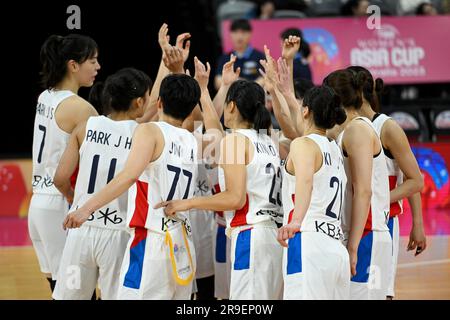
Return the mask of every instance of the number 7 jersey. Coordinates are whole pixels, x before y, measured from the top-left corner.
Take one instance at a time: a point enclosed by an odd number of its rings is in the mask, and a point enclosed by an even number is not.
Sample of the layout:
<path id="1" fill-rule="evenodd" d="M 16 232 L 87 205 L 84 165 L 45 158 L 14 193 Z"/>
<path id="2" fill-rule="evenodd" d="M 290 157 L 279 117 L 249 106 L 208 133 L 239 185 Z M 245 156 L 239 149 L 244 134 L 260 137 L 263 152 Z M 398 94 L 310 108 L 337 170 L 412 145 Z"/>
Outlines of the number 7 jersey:
<path id="1" fill-rule="evenodd" d="M 137 122 L 133 120 L 115 121 L 103 116 L 90 117 L 86 124 L 86 130 L 84 140 L 80 147 L 79 152 L 80 157 L 79 164 L 79 171 L 75 188 L 74 201 L 70 210 L 73 211 L 80 207 L 94 195 L 106 186 L 114 177 L 118 173 L 123 169 L 128 157 L 131 148 L 132 138 Z M 101 208 L 92 213 L 84 225 L 93 226 L 103 228 L 124 230 L 125 226 L 127 210 L 127 194 L 126 192 L 120 196 Z"/>
<path id="2" fill-rule="evenodd" d="M 343 237 L 340 219 L 341 215 L 343 196 L 347 182 L 341 150 L 334 140 L 330 141 L 327 137 L 315 134 L 311 134 L 306 136 L 317 144 L 321 151 L 322 157 L 322 165 L 318 171 L 313 175 L 313 181 L 311 198 L 310 203 L 305 216 L 302 222 L 301 229 L 302 232 L 320 232 L 340 241 Z M 296 177 L 286 171 L 286 166 L 283 166 L 283 174 L 282 197 L 284 212 L 284 226 L 292 220 L 295 204 L 295 197 Z"/>
<path id="3" fill-rule="evenodd" d="M 57 124 L 55 118 L 55 113 L 62 101 L 76 94 L 68 90 L 52 90 L 43 91 L 38 99 L 38 103 L 36 109 L 33 138 L 32 160 L 33 166 L 33 180 L 32 185 L 34 194 L 44 194 L 61 195 L 54 185 L 53 180 L 60 159 L 68 143 L 70 135 L 61 129 Z"/>

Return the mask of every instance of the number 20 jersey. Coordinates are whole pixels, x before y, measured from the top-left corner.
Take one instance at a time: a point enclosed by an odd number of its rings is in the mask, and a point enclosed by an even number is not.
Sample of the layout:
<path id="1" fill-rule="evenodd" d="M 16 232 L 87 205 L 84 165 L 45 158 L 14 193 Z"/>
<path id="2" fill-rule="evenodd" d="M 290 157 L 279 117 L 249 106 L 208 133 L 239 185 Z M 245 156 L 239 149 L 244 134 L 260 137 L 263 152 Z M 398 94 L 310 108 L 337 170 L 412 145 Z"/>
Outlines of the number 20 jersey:
<path id="1" fill-rule="evenodd" d="M 86 131 L 84 139 L 80 147 L 79 152 L 80 157 L 79 164 L 79 172 L 75 188 L 74 201 L 70 210 L 73 211 L 84 204 L 95 194 L 104 188 L 123 168 L 127 160 L 131 146 L 133 133 L 138 123 L 133 120 L 115 121 L 103 116 L 97 116 L 95 117 L 90 117 L 86 125 Z M 127 191 L 120 196 L 101 208 L 92 213 L 84 225 L 110 229 L 125 229 L 127 209 Z"/>
<path id="2" fill-rule="evenodd" d="M 185 129 L 173 126 L 165 122 L 151 122 L 160 128 L 164 139 L 164 147 L 162 153 L 156 160 L 148 164 L 146 168 L 134 185 L 129 190 L 129 198 L 127 224 L 129 228 L 144 228 L 159 233 L 164 233 L 168 230 L 177 227 L 181 220 L 184 224 L 189 235 L 191 232 L 188 211 L 181 212 L 177 212 L 174 220 L 165 215 L 164 208 L 154 209 L 155 205 L 163 201 L 187 199 L 192 198 L 194 193 L 198 167 L 197 154 L 197 141 L 194 135 Z"/>
<path id="3" fill-rule="evenodd" d="M 343 196 L 347 182 L 341 150 L 334 140 L 329 141 L 327 137 L 315 134 L 311 134 L 306 136 L 317 144 L 321 150 L 322 158 L 322 165 L 318 171 L 313 175 L 312 190 L 310 204 L 301 225 L 301 232 L 321 232 L 337 240 L 341 240 L 343 236 L 340 219 L 341 215 Z M 288 173 L 283 165 L 283 174 L 282 197 L 284 212 L 284 225 L 290 222 L 294 211 L 295 201 L 295 197 L 296 177 Z"/>
<path id="4" fill-rule="evenodd" d="M 56 111 L 62 101 L 74 95 L 74 93 L 68 90 L 55 90 L 46 90 L 39 95 L 36 111 L 33 138 L 32 160 L 33 166 L 33 178 L 32 185 L 34 194 L 47 194 L 58 195 L 62 194 L 56 188 L 53 183 L 53 179 L 60 159 L 67 145 L 70 135 L 58 127 L 55 118 Z"/>

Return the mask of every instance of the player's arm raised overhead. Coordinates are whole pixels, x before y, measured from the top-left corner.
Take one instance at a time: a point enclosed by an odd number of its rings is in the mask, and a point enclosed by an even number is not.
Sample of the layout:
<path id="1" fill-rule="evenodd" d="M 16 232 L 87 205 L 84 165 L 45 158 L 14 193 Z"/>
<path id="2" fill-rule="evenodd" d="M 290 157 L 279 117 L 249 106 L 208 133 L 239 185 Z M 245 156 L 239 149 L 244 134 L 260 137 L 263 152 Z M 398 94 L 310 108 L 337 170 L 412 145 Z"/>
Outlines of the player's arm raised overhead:
<path id="1" fill-rule="evenodd" d="M 291 87 L 291 91 L 294 92 L 293 65 L 293 63 L 295 56 L 298 52 L 300 48 L 301 41 L 300 37 L 295 36 L 291 36 L 283 41 L 282 50 L 282 59 L 287 62 L 286 63 L 288 68 L 288 74 L 290 81 Z"/>
<path id="2" fill-rule="evenodd" d="M 169 42 L 170 38 L 168 34 L 169 29 L 167 24 L 165 22 L 161 27 L 158 34 L 158 40 L 162 53 L 161 60 L 158 72 L 153 86 L 150 95 L 150 102 L 149 106 L 142 117 L 137 119 L 137 122 L 144 123 L 149 121 L 156 120 L 157 116 L 157 101 L 159 96 L 160 86 L 163 79 L 171 72 L 164 62 L 166 52 L 170 52 L 172 47 Z M 190 42 L 188 39 L 192 36 L 188 33 L 179 34 L 176 40 L 176 47 L 182 51 L 183 65 L 187 60 L 189 56 L 190 46 Z"/>
<path id="3" fill-rule="evenodd" d="M 320 150 L 314 142 L 307 138 L 297 138 L 291 143 L 290 154 L 289 158 L 292 162 L 294 168 L 296 181 L 295 194 L 295 198 L 296 200 L 291 222 L 279 229 L 277 239 L 283 247 L 287 247 L 286 240 L 294 237 L 295 233 L 300 232 L 300 228 L 307 211 L 310 205 L 313 183 L 313 177 L 316 170 L 316 161 L 317 155 L 321 156 Z"/>
<path id="4" fill-rule="evenodd" d="M 273 104 L 273 108 L 274 114 L 279 124 L 284 135 L 291 140 L 295 139 L 298 135 L 293 121 L 295 118 L 291 120 L 289 109 L 286 101 L 284 97 L 281 93 L 278 87 L 280 83 L 279 76 L 276 70 L 276 64 L 275 60 L 271 57 L 269 49 L 264 45 L 265 56 L 266 54 L 266 60 L 261 60 L 260 63 L 264 67 L 265 71 L 259 70 L 264 79 L 264 85 L 265 89 L 269 92 L 272 98 Z"/>
<path id="5" fill-rule="evenodd" d="M 237 68 L 234 72 L 234 64 L 236 60 L 236 55 L 235 57 L 232 53 L 228 62 L 224 64 L 222 71 L 222 81 L 220 87 L 213 100 L 214 107 L 216 111 L 219 118 L 222 116 L 224 108 L 226 97 L 228 90 L 233 82 L 239 79 L 241 69 Z"/>
<path id="6" fill-rule="evenodd" d="M 348 125 L 344 134 L 343 141 L 343 147 L 347 154 L 349 161 L 352 181 L 347 182 L 352 184 L 353 190 L 351 220 L 351 224 L 347 246 L 350 257 L 350 263 L 352 275 L 356 274 L 357 253 L 360 241 L 362 237 L 369 212 L 370 203 L 372 194 L 372 189 L 371 185 L 374 149 L 374 140 L 373 133 L 368 125 L 361 121 L 354 121 Z"/>
<path id="7" fill-rule="evenodd" d="M 71 185 L 71 177 L 76 169 L 79 162 L 79 149 L 82 143 L 85 134 L 86 126 L 87 121 L 84 121 L 75 128 L 72 133 L 68 144 L 59 162 L 59 164 L 56 170 L 53 182 L 55 186 L 66 198 L 70 204 L 73 202 L 74 191 Z"/>
<path id="8" fill-rule="evenodd" d="M 165 207 L 165 213 L 170 216 L 176 214 L 176 212 L 189 210 L 193 208 L 204 210 L 222 211 L 229 210 L 237 210 L 241 208 L 245 205 L 246 197 L 246 183 L 247 179 L 246 162 L 242 154 L 240 156 L 239 152 L 243 152 L 242 147 L 249 143 L 247 139 L 243 136 L 238 134 L 229 134 L 222 139 L 220 149 L 220 162 L 224 172 L 225 177 L 226 189 L 212 196 L 199 197 L 195 197 L 191 199 L 181 200 L 175 200 L 162 202 L 155 206 L 155 209 Z"/>
<path id="9" fill-rule="evenodd" d="M 105 205 L 125 192 L 139 177 L 153 158 L 157 139 L 156 136 L 161 134 L 155 125 L 151 123 L 147 123 L 138 125 L 133 135 L 133 141 L 127 161 L 123 170 L 114 177 L 102 190 L 97 193 L 82 206 L 77 210 L 69 214 L 64 221 L 63 228 L 78 228 L 85 222 L 91 213 Z"/>

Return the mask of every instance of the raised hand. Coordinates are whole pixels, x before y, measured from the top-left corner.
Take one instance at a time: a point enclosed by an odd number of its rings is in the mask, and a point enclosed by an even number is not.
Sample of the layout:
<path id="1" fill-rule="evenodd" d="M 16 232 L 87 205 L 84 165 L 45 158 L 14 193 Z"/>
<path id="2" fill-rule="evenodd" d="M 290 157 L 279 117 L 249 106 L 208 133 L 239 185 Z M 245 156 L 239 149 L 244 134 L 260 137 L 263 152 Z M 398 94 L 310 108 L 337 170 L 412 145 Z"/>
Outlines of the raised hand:
<path id="1" fill-rule="evenodd" d="M 169 49 L 171 47 L 169 42 L 170 38 L 168 34 L 168 26 L 165 22 L 161 27 L 158 34 L 158 41 L 160 46 L 163 53 L 164 55 L 164 51 Z"/>
<path id="2" fill-rule="evenodd" d="M 184 70 L 183 65 L 184 67 L 183 53 L 181 49 L 175 47 L 169 46 L 169 47 L 164 49 L 163 60 L 164 63 L 167 68 L 173 73 L 184 73 Z"/>
<path id="3" fill-rule="evenodd" d="M 208 61 L 205 68 L 205 65 L 196 57 L 194 58 L 195 70 L 195 77 L 194 77 L 199 84 L 200 87 L 202 92 L 203 92 L 207 91 L 210 72 L 211 70 L 209 62 Z"/>
<path id="4" fill-rule="evenodd" d="M 267 60 L 260 60 L 260 62 L 264 69 L 264 71 L 260 69 L 259 71 L 262 76 L 264 79 L 264 86 L 267 91 L 271 92 L 277 85 L 279 81 L 278 74 L 276 68 L 276 63 L 272 56 L 271 57 L 270 50 L 266 47 L 268 46 L 264 46 L 264 51 L 266 59 Z"/>
<path id="5" fill-rule="evenodd" d="M 287 95 L 292 93 L 292 79 L 290 71 L 290 67 L 288 65 L 286 60 L 280 57 L 277 62 L 278 67 L 279 77 L 278 87 L 280 91 L 283 95 Z"/>
<path id="6" fill-rule="evenodd" d="M 282 48 L 282 57 L 287 60 L 293 60 L 295 56 L 299 50 L 301 41 L 300 37 L 294 36 L 289 36 L 289 38 L 284 40 Z"/>
<path id="7" fill-rule="evenodd" d="M 236 61 L 236 56 L 232 54 L 231 53 L 230 60 L 226 63 L 224 65 L 222 71 L 222 84 L 225 86 L 229 86 L 239 78 L 240 73 L 241 69 L 237 68 L 235 72 L 234 69 L 234 64 Z"/>
<path id="8" fill-rule="evenodd" d="M 186 62 L 189 56 L 190 48 L 190 41 L 191 40 L 185 41 L 191 37 L 190 33 L 183 33 L 179 35 L 178 36 L 176 40 L 176 47 L 182 50 L 184 63 L 185 62 Z"/>

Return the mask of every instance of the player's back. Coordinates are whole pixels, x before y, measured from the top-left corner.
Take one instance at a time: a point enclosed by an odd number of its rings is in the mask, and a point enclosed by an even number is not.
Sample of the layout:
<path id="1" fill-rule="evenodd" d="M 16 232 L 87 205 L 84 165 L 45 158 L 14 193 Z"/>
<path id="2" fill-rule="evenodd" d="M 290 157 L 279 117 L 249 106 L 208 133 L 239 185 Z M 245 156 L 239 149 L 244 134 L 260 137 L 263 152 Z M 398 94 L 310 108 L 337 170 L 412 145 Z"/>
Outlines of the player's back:
<path id="1" fill-rule="evenodd" d="M 34 126 L 32 155 L 33 169 L 33 194 L 50 194 L 59 195 L 60 193 L 53 184 L 53 178 L 60 159 L 67 145 L 70 135 L 61 129 L 56 122 L 55 115 L 57 109 L 64 100 L 76 94 L 68 90 L 58 90 L 51 89 L 43 91 L 38 99 Z"/>
<path id="2" fill-rule="evenodd" d="M 341 221 L 340 223 L 343 192 L 346 187 L 347 179 L 344 168 L 343 159 L 340 149 L 334 140 L 329 140 L 327 137 L 315 134 L 305 136 L 315 142 L 320 149 L 322 156 L 322 165 L 318 171 L 314 174 L 311 198 L 307 212 L 302 222 L 301 228 L 302 232 L 321 232 L 333 238 L 340 240 L 342 236 L 341 225 Z M 284 220 L 285 225 L 291 221 L 295 203 L 295 195 L 296 177 L 286 171 L 285 165 L 283 168 L 283 198 Z"/>
<path id="3" fill-rule="evenodd" d="M 193 195 L 197 178 L 197 141 L 192 133 L 184 129 L 173 126 L 165 122 L 151 122 L 158 127 L 164 138 L 164 146 L 159 158 L 149 164 L 137 181 L 129 190 L 128 225 L 131 228 L 145 228 L 156 232 L 163 233 L 177 224 L 176 220 L 168 218 L 164 213 L 164 208 L 153 209 L 155 205 L 163 201 L 175 200 L 191 198 Z M 187 231 L 190 232 L 188 212 L 178 212 L 176 218 L 185 221 Z"/>
<path id="4" fill-rule="evenodd" d="M 246 225 L 250 225 L 265 221 L 273 221 L 277 222 L 280 215 L 282 216 L 280 187 L 281 177 L 280 165 L 281 163 L 278 150 L 272 140 L 268 135 L 259 133 L 253 129 L 240 129 L 235 131 L 248 138 L 252 144 L 254 148 L 253 158 L 246 167 L 247 176 L 246 197 L 245 205 L 240 209 L 235 211 L 233 217 L 227 216 L 227 223 L 228 227 L 236 227 Z M 219 176 L 220 188 L 222 191 L 226 189 L 223 169 L 219 167 Z"/>
<path id="5" fill-rule="evenodd" d="M 358 117 L 353 120 L 364 121 L 373 129 L 376 134 L 381 147 L 380 153 L 373 156 L 372 175 L 371 182 L 372 194 L 369 213 L 365 228 L 365 232 L 372 231 L 388 231 L 387 222 L 389 211 L 390 196 L 389 192 L 388 173 L 384 153 L 382 148 L 381 141 L 375 128 L 370 120 L 364 117 Z M 353 199 L 352 179 L 348 157 L 344 151 L 344 164 L 348 182 L 343 201 L 343 207 L 342 226 L 344 234 L 349 232 L 351 224 L 352 198 Z M 338 143 L 342 149 L 342 141 L 345 129 L 338 138 Z"/>
<path id="6" fill-rule="evenodd" d="M 137 121 L 131 120 L 115 121 L 103 116 L 92 117 L 87 121 L 84 139 L 80 147 L 79 153 L 80 157 L 79 164 L 79 172 L 75 189 L 74 200 L 71 210 L 74 210 L 82 205 L 97 192 L 113 179 L 115 175 L 122 170 L 127 160 L 131 146 L 133 133 L 137 125 Z M 126 218 L 128 198 L 126 192 L 112 201 L 107 205 L 94 212 L 85 224 L 87 225 L 112 229 L 120 229 L 124 228 Z"/>
<path id="7" fill-rule="evenodd" d="M 392 155 L 389 150 L 384 149 L 385 158 L 389 177 L 389 186 L 390 190 L 394 189 L 399 185 L 403 183 L 403 173 L 400 168 L 397 162 Z M 381 137 L 381 132 L 384 125 L 388 120 L 392 118 L 384 114 L 377 113 L 374 117 L 372 122 L 379 136 Z M 390 204 L 390 217 L 396 216 L 402 213 L 402 200 Z"/>

